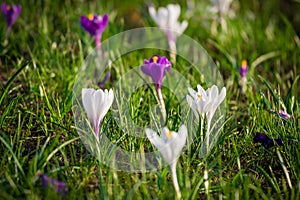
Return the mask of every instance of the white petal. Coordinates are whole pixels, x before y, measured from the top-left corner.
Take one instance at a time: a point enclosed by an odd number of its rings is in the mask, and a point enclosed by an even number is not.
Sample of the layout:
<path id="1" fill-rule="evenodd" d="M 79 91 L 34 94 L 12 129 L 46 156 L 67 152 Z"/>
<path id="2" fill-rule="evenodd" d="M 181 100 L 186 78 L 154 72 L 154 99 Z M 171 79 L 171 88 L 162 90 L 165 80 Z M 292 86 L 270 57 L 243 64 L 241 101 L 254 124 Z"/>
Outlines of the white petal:
<path id="1" fill-rule="evenodd" d="M 213 107 L 213 101 L 210 100 L 206 102 L 203 106 L 203 113 L 206 113 L 211 111 Z"/>
<path id="2" fill-rule="evenodd" d="M 89 119 L 92 121 L 92 122 L 94 126 L 97 119 L 96 112 L 94 108 L 93 95 L 95 91 L 94 89 L 90 88 L 83 88 L 82 91 L 82 102 L 85 110 Z"/>
<path id="3" fill-rule="evenodd" d="M 168 142 L 170 138 L 168 138 L 167 133 L 168 135 L 170 131 L 169 130 L 167 127 L 164 127 L 162 130 L 162 138 L 165 143 L 167 143 Z M 171 136 L 172 138 L 172 133 Z"/>
<path id="4" fill-rule="evenodd" d="M 188 86 L 188 90 L 191 96 L 195 99 L 197 96 L 197 92 L 191 88 L 189 87 Z"/>
<path id="5" fill-rule="evenodd" d="M 168 25 L 168 16 L 169 14 L 167 9 L 162 7 L 158 9 L 158 19 L 157 24 L 158 24 L 160 28 L 166 28 L 170 27 Z"/>
<path id="6" fill-rule="evenodd" d="M 227 88 L 223 87 L 220 94 L 218 99 L 219 103 L 219 104 L 225 99 L 226 93 L 226 89 Z"/>
<path id="7" fill-rule="evenodd" d="M 100 122 L 104 117 L 106 115 L 112 104 L 114 96 L 113 95 L 113 91 L 110 89 L 109 93 L 107 90 L 103 91 L 102 89 L 97 90 L 90 88 L 83 88 L 82 91 L 82 99 L 83 105 L 88 117 L 94 126 L 98 126 Z"/>
<path id="8" fill-rule="evenodd" d="M 189 95 L 186 95 L 186 99 L 189 106 L 192 107 L 194 99 L 191 99 L 193 98 Z"/>
<path id="9" fill-rule="evenodd" d="M 186 142 L 187 134 L 187 129 L 185 125 L 182 125 L 179 130 L 178 133 L 174 132 L 172 132 L 172 136 L 173 136 L 171 141 L 172 160 L 171 158 L 170 163 L 173 162 L 178 159 L 179 154 L 181 153 L 182 149 L 184 146 Z"/>
<path id="10" fill-rule="evenodd" d="M 195 103 L 195 99 L 194 101 L 191 96 L 187 95 L 186 96 L 187 102 L 188 104 L 191 108 L 194 113 L 195 116 L 198 121 L 199 119 L 199 115 L 196 102 Z"/>
<path id="11" fill-rule="evenodd" d="M 225 98 L 226 94 L 226 89 L 227 88 L 223 87 L 219 96 L 217 93 L 217 97 L 214 99 L 213 104 L 211 108 L 207 117 L 208 117 L 208 120 L 211 120 L 213 117 L 217 109 L 222 102 Z"/>
<path id="12" fill-rule="evenodd" d="M 102 120 L 106 113 L 107 112 L 105 108 L 105 92 L 104 94 L 103 90 L 100 89 L 96 91 L 93 95 L 93 100 L 94 110 L 95 110 L 98 122 L 99 124 L 101 120 Z"/>
<path id="13" fill-rule="evenodd" d="M 218 96 L 218 87 L 215 85 L 213 85 L 210 90 L 210 95 L 212 100 L 215 101 L 217 100 Z"/>
<path id="14" fill-rule="evenodd" d="M 206 112 L 205 107 L 207 104 L 207 102 L 205 101 L 202 100 L 204 99 L 199 99 L 198 103 L 197 101 L 197 106 L 198 112 L 202 115 Z"/>
<path id="15" fill-rule="evenodd" d="M 157 25 L 160 26 L 160 19 L 158 15 L 158 14 L 153 6 L 150 6 L 148 10 L 149 10 L 149 13 L 152 18 Z"/>
<path id="16" fill-rule="evenodd" d="M 184 32 L 188 25 L 188 22 L 187 21 L 183 21 L 180 26 L 179 25 L 178 31 L 180 34 L 180 35 Z"/>
<path id="17" fill-rule="evenodd" d="M 109 91 L 107 90 L 104 91 L 103 96 L 103 100 L 102 107 L 99 109 L 102 109 L 100 117 L 101 119 L 99 120 L 102 120 L 107 113 L 111 106 L 113 102 L 114 97 L 113 95 L 113 91 L 110 89 Z"/>
<path id="18" fill-rule="evenodd" d="M 178 30 L 174 28 L 178 28 L 173 26 L 176 24 L 180 14 L 180 6 L 178 4 L 174 5 L 175 4 L 169 4 L 168 6 L 167 4 L 168 14 L 169 12 L 169 17 L 168 21 L 169 25 L 170 28 L 176 30 L 174 31 L 178 31 Z"/>
<path id="19" fill-rule="evenodd" d="M 199 94 L 200 92 L 203 96 L 207 96 L 206 92 L 202 87 L 202 86 L 198 84 L 197 86 L 198 92 Z"/>
<path id="20" fill-rule="evenodd" d="M 159 150 L 163 148 L 165 143 L 163 141 L 157 134 L 156 132 L 151 129 L 147 128 L 146 129 L 146 134 L 151 143 Z"/>

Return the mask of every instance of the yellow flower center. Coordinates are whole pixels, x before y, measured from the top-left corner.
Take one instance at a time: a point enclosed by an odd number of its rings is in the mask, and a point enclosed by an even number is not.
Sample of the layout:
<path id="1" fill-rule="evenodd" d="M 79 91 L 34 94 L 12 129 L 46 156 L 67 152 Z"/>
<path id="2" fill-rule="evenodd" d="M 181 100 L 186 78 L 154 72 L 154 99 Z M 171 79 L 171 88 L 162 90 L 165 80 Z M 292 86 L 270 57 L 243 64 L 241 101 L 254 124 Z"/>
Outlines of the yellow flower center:
<path id="1" fill-rule="evenodd" d="M 10 10 L 11 8 L 10 4 L 9 6 L 8 4 L 6 7 L 6 10 Z"/>
<path id="2" fill-rule="evenodd" d="M 157 56 L 153 56 L 152 58 L 154 63 L 157 63 L 158 57 Z"/>
<path id="3" fill-rule="evenodd" d="M 242 66 L 240 66 L 244 69 L 248 68 L 247 67 L 247 61 L 245 60 L 242 61 Z"/>
<path id="4" fill-rule="evenodd" d="M 170 137 L 171 139 L 172 132 L 170 131 L 169 130 L 166 134 L 166 135 L 169 141 Z"/>
<path id="5" fill-rule="evenodd" d="M 88 14 L 87 17 L 89 20 L 93 20 L 94 16 L 93 14 Z"/>
<path id="6" fill-rule="evenodd" d="M 199 99 L 202 98 L 202 94 L 197 94 L 197 96 Z"/>

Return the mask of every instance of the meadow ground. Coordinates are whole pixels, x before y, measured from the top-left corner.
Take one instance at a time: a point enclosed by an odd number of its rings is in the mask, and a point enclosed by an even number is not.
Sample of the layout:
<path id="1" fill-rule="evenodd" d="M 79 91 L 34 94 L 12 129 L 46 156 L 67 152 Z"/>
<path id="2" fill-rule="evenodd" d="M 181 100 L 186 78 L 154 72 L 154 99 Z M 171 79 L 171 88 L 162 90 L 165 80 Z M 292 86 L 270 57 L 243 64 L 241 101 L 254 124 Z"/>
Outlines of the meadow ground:
<path id="1" fill-rule="evenodd" d="M 94 48 L 94 40 L 79 24 L 79 16 L 91 13 L 99 14 L 109 13 L 109 23 L 103 34 L 102 41 L 128 29 L 156 26 L 149 14 L 147 7 L 148 1 L 135 0 L 127 2 L 123 1 L 85 1 L 81 0 L 51 1 L 40 1 L 28 0 L 14 3 L 22 5 L 22 12 L 6 38 L 6 25 L 4 17 L 0 17 L 0 118 L 0 199 L 107 199 L 173 199 L 175 194 L 168 166 L 161 168 L 157 171 L 131 173 L 112 169 L 102 164 L 87 151 L 76 130 L 72 108 L 73 89 L 77 75 L 85 59 Z M 187 20 L 189 24 L 184 33 L 200 43 L 214 61 L 222 75 L 227 92 L 224 104 L 226 111 L 226 122 L 219 138 L 211 153 L 205 158 L 199 157 L 199 138 L 184 149 L 179 159 L 177 167 L 178 180 L 183 199 L 300 199 L 300 117 L 299 69 L 300 63 L 299 15 L 300 5 L 299 1 L 241 1 L 232 1 L 229 12 L 221 14 L 227 25 L 220 23 L 220 13 L 214 14 L 208 9 L 212 2 L 180 1 L 181 9 L 180 21 Z M 103 124 L 108 124 L 107 135 L 123 149 L 141 151 L 155 149 L 147 139 L 137 141 L 123 136 L 110 110 L 103 120 Z M 143 126 L 150 120 L 145 117 L 151 106 L 157 104 L 152 94 L 154 90 L 141 88 L 130 97 L 131 114 L 135 122 Z M 120 58 L 117 63 L 110 68 L 111 75 L 104 87 L 111 88 L 123 74 L 133 66 L 141 65 L 148 54 L 142 51 L 135 51 L 133 55 Z M 170 100 L 170 95 L 167 91 L 164 95 L 170 126 L 177 132 L 180 122 L 178 102 Z M 67 185 L 69 191 L 58 193 L 51 187 L 45 187 L 40 179 L 43 175 L 60 180 Z M 283 145 L 276 144 L 272 147 L 253 141 L 257 132 L 265 134 L 272 138 L 281 138 Z M 247 74 L 246 91 L 242 92 L 239 70 L 243 59 L 248 60 L 249 70 Z M 204 176 L 204 169 L 208 169 L 209 193 L 205 192 Z M 152 1 L 155 7 L 167 5 L 168 2 Z M 283 110 L 291 116 L 286 120 L 278 111 Z M 193 86 L 201 82 L 194 77 Z M 180 70 L 180 65 L 174 64 L 174 68 Z M 145 103 L 139 104 L 142 96 Z"/>

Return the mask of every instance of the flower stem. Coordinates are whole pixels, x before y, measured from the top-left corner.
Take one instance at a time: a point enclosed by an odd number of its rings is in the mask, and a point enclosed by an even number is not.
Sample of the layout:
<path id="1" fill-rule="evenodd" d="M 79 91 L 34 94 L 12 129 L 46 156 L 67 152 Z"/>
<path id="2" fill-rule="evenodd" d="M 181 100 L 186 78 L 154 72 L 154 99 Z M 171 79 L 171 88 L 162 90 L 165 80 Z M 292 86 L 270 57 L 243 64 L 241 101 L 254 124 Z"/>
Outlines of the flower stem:
<path id="1" fill-rule="evenodd" d="M 172 177 L 173 183 L 176 193 L 177 199 L 181 199 L 181 194 L 180 189 L 178 183 L 177 177 L 176 168 L 177 161 L 173 162 L 170 166 Z"/>
<path id="2" fill-rule="evenodd" d="M 6 38 L 8 38 L 11 30 L 11 26 L 8 26 L 6 32 Z"/>
<path id="3" fill-rule="evenodd" d="M 245 94 L 246 90 L 246 87 L 247 79 L 245 75 L 244 77 L 242 77 L 240 84 L 241 84 L 242 92 L 241 90 L 242 94 Z"/>
<path id="4" fill-rule="evenodd" d="M 206 138 L 206 154 L 210 153 L 209 152 L 210 140 L 210 133 L 211 119 L 207 119 L 207 123 Z"/>
<path id="5" fill-rule="evenodd" d="M 176 61 L 177 48 L 176 47 L 176 42 L 171 33 L 169 33 L 167 34 L 168 40 L 168 42 L 170 50 L 170 57 L 172 62 L 175 63 Z"/>
<path id="6" fill-rule="evenodd" d="M 160 103 L 160 107 L 163 118 L 163 121 L 165 124 L 166 120 L 166 111 L 164 101 L 162 95 L 161 90 L 159 87 L 157 90 L 159 102 Z"/>
<path id="7" fill-rule="evenodd" d="M 205 166 L 204 175 L 203 179 L 204 177 L 205 194 L 206 192 L 207 199 L 210 199 L 209 192 L 209 187 L 208 172 L 208 168 L 207 170 L 208 167 L 206 162 Z"/>
<path id="8" fill-rule="evenodd" d="M 203 128 L 204 122 L 204 118 L 202 114 L 200 116 L 200 122 L 201 120 L 200 125 L 200 129 L 201 143 L 205 142 L 204 141 Z"/>

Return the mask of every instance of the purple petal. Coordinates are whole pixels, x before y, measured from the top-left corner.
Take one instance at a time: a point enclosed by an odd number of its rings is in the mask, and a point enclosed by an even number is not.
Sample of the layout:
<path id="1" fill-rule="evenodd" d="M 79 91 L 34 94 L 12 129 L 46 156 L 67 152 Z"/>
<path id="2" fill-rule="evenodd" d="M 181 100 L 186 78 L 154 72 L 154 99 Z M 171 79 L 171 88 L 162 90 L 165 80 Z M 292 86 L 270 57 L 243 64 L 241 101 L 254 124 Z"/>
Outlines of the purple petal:
<path id="1" fill-rule="evenodd" d="M 144 65 L 142 66 L 141 67 L 142 72 L 151 77 L 156 86 L 157 89 L 161 88 L 163 77 L 164 79 L 165 74 L 165 70 L 170 71 L 171 67 L 171 62 L 168 61 L 166 57 L 161 57 L 157 55 L 153 55 L 149 60 L 149 61 L 145 59 L 144 61 Z M 156 57 L 156 59 L 153 58 Z"/>
<path id="2" fill-rule="evenodd" d="M 62 193 L 60 192 L 66 193 L 68 189 L 67 190 L 67 186 L 64 182 L 54 178 L 51 178 L 47 176 L 44 174 L 42 174 L 41 177 L 42 183 L 44 187 L 50 187 L 54 189 L 57 193 Z"/>
<path id="3" fill-rule="evenodd" d="M 165 74 L 165 70 L 164 66 L 153 63 L 149 65 L 151 65 L 151 76 L 154 82 L 157 86 L 159 88 L 161 88 L 163 77 L 164 79 Z"/>
<path id="4" fill-rule="evenodd" d="M 7 11 L 6 7 L 6 3 L 2 3 L 1 6 L 1 10 L 4 16 L 5 15 L 6 15 L 8 11 Z"/>
<path id="5" fill-rule="evenodd" d="M 283 146 L 283 143 L 281 138 L 272 139 L 265 134 L 257 132 L 256 133 L 256 134 L 254 138 L 253 139 L 254 143 L 255 142 L 261 143 L 264 147 L 266 149 L 273 147 L 275 145 L 274 141 L 276 141 L 277 145 L 282 146 Z"/>
<path id="6" fill-rule="evenodd" d="M 86 16 L 81 16 L 80 19 L 81 26 L 88 32 L 93 36 L 98 36 L 96 37 L 101 38 L 101 36 L 106 27 L 107 27 L 108 23 L 108 16 L 109 15 L 105 14 L 102 16 L 93 15 L 93 18 L 91 19 Z"/>
<path id="7" fill-rule="evenodd" d="M 248 68 L 247 61 L 245 60 L 242 61 L 242 66 L 240 67 L 240 71 L 239 72 L 241 77 L 245 77 L 248 71 Z"/>
<path id="8" fill-rule="evenodd" d="M 291 116 L 289 114 L 282 110 L 279 110 L 279 113 L 281 117 L 285 119 L 289 119 Z"/>
<path id="9" fill-rule="evenodd" d="M 144 64 L 149 64 L 151 62 L 149 60 L 145 59 L 144 60 Z"/>
<path id="10" fill-rule="evenodd" d="M 88 17 L 84 16 L 81 16 L 80 19 L 81 26 L 88 32 L 93 36 L 97 35 L 96 34 L 97 28 L 93 23 L 93 21 L 89 20 Z"/>
<path id="11" fill-rule="evenodd" d="M 99 23 L 99 28 L 101 31 L 101 35 L 102 33 L 107 26 L 108 24 L 108 14 L 104 14 L 102 17 L 102 19 Z"/>
<path id="12" fill-rule="evenodd" d="M 281 138 L 278 138 L 274 139 L 279 146 L 283 146 L 283 142 Z"/>
<path id="13" fill-rule="evenodd" d="M 10 29 L 11 27 L 15 22 L 19 16 L 21 12 L 21 5 L 8 5 L 4 3 L 2 3 L 1 6 L 1 10 L 6 20 L 7 24 L 7 29 Z"/>
<path id="14" fill-rule="evenodd" d="M 142 72 L 149 76 L 151 76 L 152 72 L 151 74 L 151 69 L 150 64 L 146 64 L 142 66 L 141 67 Z"/>

